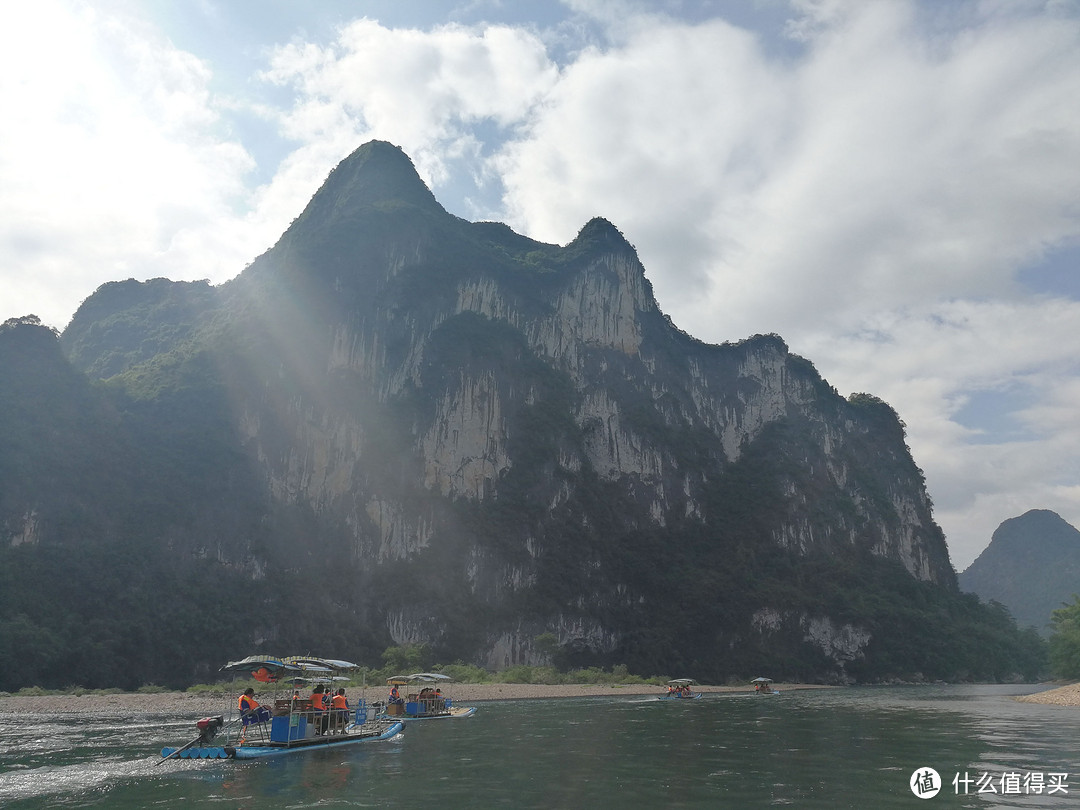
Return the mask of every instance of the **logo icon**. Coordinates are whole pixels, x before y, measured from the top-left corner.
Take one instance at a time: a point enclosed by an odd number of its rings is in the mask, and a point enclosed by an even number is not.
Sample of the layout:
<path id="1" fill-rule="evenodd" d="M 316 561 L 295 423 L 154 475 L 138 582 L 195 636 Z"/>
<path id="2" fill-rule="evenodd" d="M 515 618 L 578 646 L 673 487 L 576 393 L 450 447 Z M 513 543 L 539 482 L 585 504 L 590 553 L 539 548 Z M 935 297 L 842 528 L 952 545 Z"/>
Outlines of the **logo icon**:
<path id="1" fill-rule="evenodd" d="M 920 767 L 910 776 L 909 785 L 914 795 L 921 799 L 928 799 L 937 795 L 942 786 L 941 778 L 937 771 L 928 767 Z"/>

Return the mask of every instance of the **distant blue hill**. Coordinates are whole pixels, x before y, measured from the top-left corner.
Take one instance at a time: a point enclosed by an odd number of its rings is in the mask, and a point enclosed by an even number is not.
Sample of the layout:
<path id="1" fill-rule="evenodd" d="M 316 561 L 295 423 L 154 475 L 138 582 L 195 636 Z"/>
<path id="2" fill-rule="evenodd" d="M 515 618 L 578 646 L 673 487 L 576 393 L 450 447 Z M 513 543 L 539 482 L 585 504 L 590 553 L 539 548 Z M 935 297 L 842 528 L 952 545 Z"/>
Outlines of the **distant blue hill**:
<path id="1" fill-rule="evenodd" d="M 976 594 L 985 601 L 996 600 L 1008 608 L 1020 626 L 1034 626 L 1042 635 L 1048 635 L 1052 611 L 1071 601 L 1074 594 L 1080 593 L 1080 532 L 1054 512 L 1047 510 L 1031 510 L 1023 515 L 1004 521 L 993 534 L 990 544 L 972 564 L 958 576 L 960 589 Z"/>

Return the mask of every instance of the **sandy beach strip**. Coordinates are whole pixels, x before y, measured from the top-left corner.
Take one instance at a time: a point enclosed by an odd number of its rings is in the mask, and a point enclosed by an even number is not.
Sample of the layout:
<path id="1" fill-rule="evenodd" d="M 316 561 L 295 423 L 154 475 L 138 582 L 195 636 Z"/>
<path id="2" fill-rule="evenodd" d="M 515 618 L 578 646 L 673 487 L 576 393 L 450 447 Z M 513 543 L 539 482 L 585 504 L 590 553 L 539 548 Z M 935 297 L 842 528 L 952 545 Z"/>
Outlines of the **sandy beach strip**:
<path id="1" fill-rule="evenodd" d="M 1063 706 L 1080 707 L 1080 683 L 1073 683 L 1038 693 L 1015 697 L 1016 701 L 1021 702 Z"/>
<path id="2" fill-rule="evenodd" d="M 155 694 L 138 693 L 25 696 L 0 697 L 0 716 L 18 714 L 109 715 L 123 716 L 152 714 L 193 715 L 219 713 L 234 706 L 238 692 L 200 692 L 196 693 L 166 692 Z M 484 701 L 588 697 L 659 696 L 665 692 L 662 687 L 640 684 L 620 685 L 470 684 L 450 684 L 446 693 L 459 705 Z M 694 690 L 704 693 L 753 693 L 753 686 L 697 686 Z M 386 699 L 386 686 L 367 686 L 366 697 L 371 701 Z M 774 688 L 780 691 L 803 689 L 828 688 L 810 684 L 775 684 Z M 360 687 L 350 687 L 346 692 L 353 699 L 365 696 L 365 690 Z M 268 701 L 273 700 L 273 691 L 268 689 L 265 694 L 257 694 L 257 699 Z"/>

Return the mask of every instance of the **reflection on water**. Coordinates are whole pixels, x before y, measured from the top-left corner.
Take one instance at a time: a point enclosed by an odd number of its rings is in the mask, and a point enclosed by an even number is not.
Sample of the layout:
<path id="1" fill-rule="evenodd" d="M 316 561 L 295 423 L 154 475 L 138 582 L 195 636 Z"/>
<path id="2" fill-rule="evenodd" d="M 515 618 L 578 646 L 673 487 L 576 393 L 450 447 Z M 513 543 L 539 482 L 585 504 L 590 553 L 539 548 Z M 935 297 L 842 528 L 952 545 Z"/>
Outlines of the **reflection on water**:
<path id="1" fill-rule="evenodd" d="M 633 697 L 491 702 L 470 719 L 416 722 L 395 740 L 298 754 L 261 761 L 159 760 L 159 748 L 188 740 L 191 717 L 141 718 L 130 726 L 114 718 L 0 716 L 0 804 L 9 807 L 137 807 L 176 808 L 217 803 L 225 807 L 511 807 L 905 807 L 920 806 L 908 783 L 916 769 L 934 768 L 944 784 L 935 801 L 951 807 L 1072 807 L 1080 797 L 1080 709 L 1016 703 L 1010 697 L 1036 688 L 1008 686 L 931 686 L 790 691 L 769 699 L 749 694 L 720 694 L 685 703 Z M 1021 782 L 1001 781 L 1006 774 L 1027 775 L 1029 788 L 1051 773 L 1067 774 L 1067 791 L 1001 795 Z M 979 792 L 978 775 L 986 776 L 997 793 Z"/>

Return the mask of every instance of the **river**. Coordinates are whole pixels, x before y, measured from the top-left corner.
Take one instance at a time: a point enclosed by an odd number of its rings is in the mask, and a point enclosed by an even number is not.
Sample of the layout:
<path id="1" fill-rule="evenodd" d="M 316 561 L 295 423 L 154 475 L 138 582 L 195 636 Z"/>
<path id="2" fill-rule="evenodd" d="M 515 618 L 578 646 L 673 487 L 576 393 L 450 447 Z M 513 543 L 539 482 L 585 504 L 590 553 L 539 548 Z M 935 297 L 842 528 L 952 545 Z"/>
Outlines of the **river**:
<path id="1" fill-rule="evenodd" d="M 165 715 L 120 722 L 114 717 L 0 716 L 0 806 L 7 808 L 260 808 L 618 808 L 706 808 L 1071 807 L 1080 805 L 1080 709 L 1014 702 L 1011 696 L 1038 691 L 1034 686 L 907 686 L 791 691 L 768 697 L 742 693 L 709 694 L 694 701 L 661 701 L 644 697 L 581 698 L 484 702 L 472 718 L 415 722 L 393 740 L 245 762 L 226 760 L 160 760 L 159 749 L 191 740 L 194 718 Z"/>

